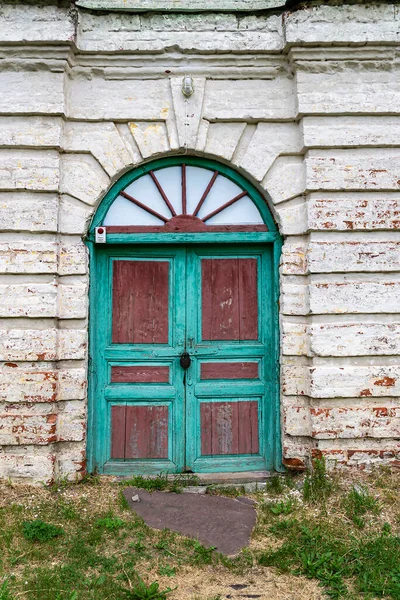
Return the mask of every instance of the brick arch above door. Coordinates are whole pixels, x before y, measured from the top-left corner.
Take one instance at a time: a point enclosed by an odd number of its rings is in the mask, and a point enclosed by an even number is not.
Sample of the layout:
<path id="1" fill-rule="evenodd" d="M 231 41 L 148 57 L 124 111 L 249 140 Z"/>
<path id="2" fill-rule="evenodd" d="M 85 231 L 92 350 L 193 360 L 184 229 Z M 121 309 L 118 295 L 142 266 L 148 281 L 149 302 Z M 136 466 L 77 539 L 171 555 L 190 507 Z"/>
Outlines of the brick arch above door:
<path id="1" fill-rule="evenodd" d="M 60 189 L 62 194 L 61 225 L 63 232 L 86 235 L 94 214 L 113 185 L 134 169 L 140 169 L 151 161 L 166 157 L 175 158 L 199 158 L 218 161 L 221 165 L 228 165 L 243 176 L 265 199 L 281 235 L 301 234 L 305 229 L 304 193 L 305 187 L 305 168 L 304 157 L 299 154 L 298 125 L 293 123 L 262 123 L 256 124 L 236 123 L 210 123 L 206 130 L 188 138 L 185 154 L 177 147 L 169 130 L 174 128 L 172 124 L 168 127 L 162 123 L 114 123 L 66 122 L 62 144 L 65 153 L 61 157 L 61 178 Z M 269 141 L 266 148 L 265 140 Z"/>

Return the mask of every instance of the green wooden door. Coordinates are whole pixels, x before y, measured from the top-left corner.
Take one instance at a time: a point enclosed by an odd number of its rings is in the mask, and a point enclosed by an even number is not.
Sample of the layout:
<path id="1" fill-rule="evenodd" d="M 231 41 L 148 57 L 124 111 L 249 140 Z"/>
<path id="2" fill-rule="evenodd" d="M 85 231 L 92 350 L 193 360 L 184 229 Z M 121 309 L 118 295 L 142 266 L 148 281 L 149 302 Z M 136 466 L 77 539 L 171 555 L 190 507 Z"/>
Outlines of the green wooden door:
<path id="1" fill-rule="evenodd" d="M 272 294 L 272 245 L 188 245 L 102 246 L 96 250 L 96 301 L 92 308 L 93 397 L 92 408 L 94 466 L 100 472 L 119 474 L 133 473 L 247 471 L 274 468 L 274 419 L 273 410 L 275 367 Z M 190 367 L 182 368 L 180 358 L 185 352 L 190 355 Z"/>
<path id="2" fill-rule="evenodd" d="M 193 363 L 187 373 L 186 390 L 186 466 L 194 472 L 245 471 L 272 468 L 270 440 L 273 427 L 269 413 L 271 376 L 273 372 L 272 329 L 270 285 L 271 275 L 271 252 L 264 247 L 234 245 L 230 247 L 217 247 L 209 246 L 189 249 L 187 254 L 186 343 Z"/>

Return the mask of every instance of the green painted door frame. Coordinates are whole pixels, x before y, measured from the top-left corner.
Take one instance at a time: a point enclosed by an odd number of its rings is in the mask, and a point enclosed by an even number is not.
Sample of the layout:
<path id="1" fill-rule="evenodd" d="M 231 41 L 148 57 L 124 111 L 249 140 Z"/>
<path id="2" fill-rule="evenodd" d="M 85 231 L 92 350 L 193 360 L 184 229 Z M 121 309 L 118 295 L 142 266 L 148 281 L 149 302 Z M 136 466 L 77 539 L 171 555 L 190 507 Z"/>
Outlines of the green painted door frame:
<path id="1" fill-rule="evenodd" d="M 263 465 L 255 460 L 242 461 L 240 469 L 231 462 L 222 460 L 216 469 L 212 464 L 208 467 L 206 459 L 198 459 L 199 422 L 190 416 L 195 403 L 194 386 L 190 385 L 190 373 L 187 382 L 187 409 L 192 428 L 187 441 L 187 454 L 199 471 L 260 470 L 264 468 L 282 470 L 280 428 L 279 351 L 279 266 L 282 241 L 264 198 L 240 175 L 228 167 L 210 160 L 185 156 L 184 163 L 219 171 L 245 189 L 259 210 L 268 228 L 268 232 L 220 232 L 188 233 L 143 233 L 109 234 L 105 245 L 96 245 L 94 241 L 94 231 L 102 222 L 112 202 L 127 185 L 150 170 L 183 163 L 182 157 L 171 157 L 151 162 L 125 174 L 114 185 L 100 204 L 90 228 L 87 240 L 90 256 L 90 276 L 89 367 L 87 457 L 88 472 L 106 472 L 118 474 L 128 474 L 132 472 L 132 463 L 106 465 L 110 442 L 108 430 L 104 425 L 110 419 L 106 414 L 106 406 L 112 406 L 113 400 L 120 401 L 126 391 L 121 385 L 118 391 L 110 392 L 104 371 L 105 367 L 99 359 L 99 350 L 107 347 L 107 311 L 111 305 L 110 274 L 106 272 L 114 257 L 163 256 L 172 257 L 183 265 L 183 256 L 187 251 L 188 257 L 187 266 L 189 277 L 176 277 L 174 290 L 178 319 L 178 334 L 173 351 L 178 355 L 186 341 L 180 338 L 179 323 L 187 322 L 190 329 L 194 315 L 179 315 L 186 305 L 184 299 L 186 282 L 196 275 L 196 248 L 201 248 L 201 254 L 214 253 L 228 255 L 257 251 L 269 258 L 268 268 L 264 268 L 264 279 L 267 274 L 269 306 L 262 312 L 268 320 L 268 348 L 263 359 L 269 375 L 263 383 L 268 401 L 261 420 L 263 428 L 260 432 L 260 450 L 267 461 Z M 147 464 L 146 472 L 179 471 L 185 467 L 181 460 L 172 461 L 158 461 L 151 465 Z M 173 441 L 176 457 L 184 455 L 182 437 Z M 178 378 L 174 393 L 178 403 L 183 401 L 184 390 Z M 183 417 L 176 411 L 176 421 L 171 424 L 175 431 L 184 426 Z M 118 362 L 118 349 L 114 349 L 115 355 L 108 358 Z M 157 394 L 170 393 L 158 386 Z M 108 403 L 98 401 L 109 394 Z M 161 397 L 160 402 L 166 402 L 165 398 Z"/>

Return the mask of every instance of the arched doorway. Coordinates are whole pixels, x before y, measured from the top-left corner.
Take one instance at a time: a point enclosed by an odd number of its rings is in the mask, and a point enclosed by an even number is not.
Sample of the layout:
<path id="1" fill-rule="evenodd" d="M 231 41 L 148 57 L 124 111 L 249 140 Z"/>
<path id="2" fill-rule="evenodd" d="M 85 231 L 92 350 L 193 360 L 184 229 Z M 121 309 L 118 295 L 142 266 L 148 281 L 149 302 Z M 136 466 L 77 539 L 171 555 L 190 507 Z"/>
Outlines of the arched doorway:
<path id="1" fill-rule="evenodd" d="M 265 200 L 251 184 L 233 169 L 211 160 L 185 156 L 160 159 L 125 174 L 112 188 L 99 206 L 88 235 L 91 258 L 88 458 L 89 470 L 118 475 L 186 472 L 236 472 L 269 470 L 280 467 L 279 407 L 278 296 L 278 271 L 280 237 Z"/>

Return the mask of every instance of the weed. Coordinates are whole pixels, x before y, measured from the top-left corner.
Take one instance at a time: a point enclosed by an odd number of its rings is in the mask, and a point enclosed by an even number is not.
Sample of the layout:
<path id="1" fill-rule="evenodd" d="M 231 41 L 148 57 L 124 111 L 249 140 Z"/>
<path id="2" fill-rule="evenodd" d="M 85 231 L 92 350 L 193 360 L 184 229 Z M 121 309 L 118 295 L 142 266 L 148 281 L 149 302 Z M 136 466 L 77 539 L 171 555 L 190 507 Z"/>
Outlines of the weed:
<path id="1" fill-rule="evenodd" d="M 354 487 L 351 490 L 345 497 L 342 502 L 342 505 L 346 512 L 347 517 L 353 521 L 359 528 L 363 528 L 365 526 L 365 522 L 362 517 L 368 512 L 376 514 L 380 511 L 379 503 L 369 492 L 367 488 L 358 486 L 358 488 Z"/>
<path id="2" fill-rule="evenodd" d="M 198 486 L 200 482 L 199 477 L 194 474 L 188 473 L 179 474 L 175 475 L 173 479 L 170 483 L 169 491 L 177 493 L 181 493 L 183 488 L 190 486 Z"/>
<path id="3" fill-rule="evenodd" d="M 99 475 L 95 474 L 90 474 L 88 473 L 79 481 L 79 485 L 100 485 L 101 483 L 101 479 Z"/>
<path id="4" fill-rule="evenodd" d="M 196 486 L 200 485 L 200 478 L 196 475 L 193 473 L 184 473 L 182 474 L 178 474 L 176 477 L 186 486 Z"/>
<path id="5" fill-rule="evenodd" d="M 288 471 L 282 475 L 282 478 L 287 488 L 292 489 L 296 488 L 296 480 L 297 474 L 295 474 L 289 471 Z"/>
<path id="6" fill-rule="evenodd" d="M 389 523 L 385 522 L 383 525 L 382 529 L 382 533 L 385 534 L 390 534 L 392 530 L 392 529 Z"/>
<path id="7" fill-rule="evenodd" d="M 304 483 L 303 492 L 303 496 L 304 500 L 313 504 L 327 499 L 333 490 L 333 484 L 326 472 L 326 466 L 325 459 L 323 456 L 320 458 L 316 458 L 313 462 L 312 470 L 307 473 Z"/>
<path id="8" fill-rule="evenodd" d="M 143 581 L 144 580 L 139 580 L 139 582 L 133 586 L 131 590 L 125 592 L 125 597 L 129 600 L 166 600 L 167 595 L 172 591 L 169 587 L 165 591 L 160 591 L 158 582 L 154 582 L 147 586 Z"/>
<path id="9" fill-rule="evenodd" d="M 83 478 L 72 481 L 67 477 L 64 477 L 56 479 L 49 488 L 53 493 L 57 493 L 68 488 L 70 488 L 76 485 L 85 485 L 96 486 L 101 484 L 101 479 L 99 475 L 95 474 L 86 474 Z"/>
<path id="10" fill-rule="evenodd" d="M 281 534 L 285 534 L 287 532 L 293 531 L 297 526 L 297 520 L 292 518 L 293 519 L 286 519 L 279 521 L 270 527 L 269 530 L 270 532 L 275 534 L 279 537 Z"/>
<path id="11" fill-rule="evenodd" d="M 220 563 L 233 572 L 243 574 L 249 569 L 251 569 L 254 563 L 253 553 L 247 548 L 243 548 L 241 552 L 237 556 L 233 557 L 227 557 L 221 554 L 218 557 Z"/>
<path id="12" fill-rule="evenodd" d="M 129 505 L 129 504 L 122 490 L 119 490 L 118 498 L 119 502 L 120 509 L 122 510 L 126 510 L 130 508 Z"/>
<path id="13" fill-rule="evenodd" d="M 26 539 L 32 541 L 40 541 L 42 542 L 50 540 L 59 536 L 65 533 L 63 529 L 54 525 L 46 523 L 39 519 L 35 520 L 23 522 L 23 534 Z"/>
<path id="14" fill-rule="evenodd" d="M 171 492 L 178 494 L 181 494 L 183 491 L 183 487 L 179 481 L 180 480 L 175 479 L 170 482 L 169 481 L 169 485 L 167 489 L 170 493 Z"/>
<path id="15" fill-rule="evenodd" d="M 282 477 L 278 475 L 274 475 L 267 481 L 266 486 L 266 491 L 271 494 L 277 495 L 282 494 L 285 488 L 284 482 Z"/>
<path id="16" fill-rule="evenodd" d="M 193 557 L 193 563 L 197 565 L 202 565 L 211 564 L 213 559 L 213 554 L 216 547 L 211 547 L 207 548 L 198 542 L 196 540 L 193 545 L 194 552 Z"/>
<path id="17" fill-rule="evenodd" d="M 199 478 L 193 474 L 177 474 L 171 479 L 168 478 L 168 474 L 159 473 L 156 477 L 148 478 L 138 475 L 122 481 L 119 484 L 125 487 L 134 487 L 144 489 L 150 492 L 159 491 L 165 491 L 177 493 L 181 493 L 183 488 L 188 486 L 199 485 Z"/>
<path id="18" fill-rule="evenodd" d="M 95 527 L 108 530 L 110 531 L 114 531 L 119 529 L 123 527 L 125 523 L 122 519 L 113 517 L 112 515 L 109 515 L 105 517 L 100 519 L 98 519 L 95 523 Z"/>
<path id="19" fill-rule="evenodd" d="M 69 477 L 61 477 L 63 478 L 58 478 L 53 481 L 49 488 L 53 493 L 57 493 L 63 490 L 72 485 L 72 482 L 67 478 Z"/>
<path id="20" fill-rule="evenodd" d="M 145 556 L 146 552 L 147 549 L 145 544 L 140 539 L 136 542 L 133 542 L 129 544 L 129 547 L 133 549 L 137 555 L 141 555 Z"/>
<path id="21" fill-rule="evenodd" d="M 58 507 L 57 508 L 60 515 L 64 518 L 68 520 L 75 520 L 78 518 L 78 514 L 74 507 L 72 505 L 67 503 L 63 501 L 59 501 L 58 503 Z"/>
<path id="22" fill-rule="evenodd" d="M 8 581 L 6 580 L 4 580 L 0 586 L 0 600 L 13 600 L 13 597 L 10 592 L 8 588 Z"/>
<path id="23" fill-rule="evenodd" d="M 171 577 L 176 575 L 176 568 L 169 565 L 160 565 L 158 571 L 159 575 L 162 576 L 166 576 Z"/>
<path id="24" fill-rule="evenodd" d="M 128 479 L 122 481 L 121 484 L 124 487 L 134 487 L 144 489 L 150 492 L 167 490 L 170 485 L 167 475 L 160 473 L 154 478 L 147 478 L 140 475 L 134 476 Z"/>
<path id="25" fill-rule="evenodd" d="M 217 495 L 236 498 L 245 494 L 245 490 L 244 486 L 227 486 L 211 485 L 207 487 L 207 493 L 211 495 Z"/>
<path id="26" fill-rule="evenodd" d="M 276 523 L 272 531 L 285 539 L 279 549 L 262 553 L 259 557 L 259 563 L 265 566 L 275 566 L 280 570 L 318 579 L 325 588 L 330 598 L 348 598 L 348 582 L 351 581 L 356 592 L 371 595 L 367 597 L 388 597 L 398 600 L 400 596 L 400 537 L 392 536 L 389 531 L 385 530 L 377 536 L 371 535 L 365 539 L 359 539 L 349 536 L 347 529 L 334 528 L 325 524 L 315 524 L 306 520 L 300 521 L 293 519 Z"/>
<path id="27" fill-rule="evenodd" d="M 292 499 L 287 499 L 289 500 L 277 502 L 272 502 L 265 505 L 271 513 L 275 515 L 287 515 L 293 512 L 295 505 Z"/>
<path id="28" fill-rule="evenodd" d="M 168 549 L 169 544 L 168 543 L 166 540 L 161 540 L 154 544 L 154 548 L 158 549 L 159 550 L 164 550 Z"/>

